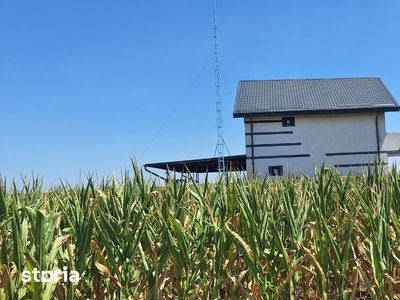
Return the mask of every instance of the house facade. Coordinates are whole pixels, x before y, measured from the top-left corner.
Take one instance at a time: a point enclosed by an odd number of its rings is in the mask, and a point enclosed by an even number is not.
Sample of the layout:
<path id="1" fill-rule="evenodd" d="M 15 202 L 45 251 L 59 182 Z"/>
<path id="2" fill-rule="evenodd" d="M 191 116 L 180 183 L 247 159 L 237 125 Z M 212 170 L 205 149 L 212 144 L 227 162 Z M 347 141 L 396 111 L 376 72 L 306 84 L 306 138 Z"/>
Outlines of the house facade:
<path id="1" fill-rule="evenodd" d="M 399 105 L 380 79 L 375 76 L 365 78 L 348 78 L 289 80 L 252 80 L 239 82 L 234 109 L 234 117 L 244 118 L 246 150 L 246 168 L 249 177 L 254 173 L 261 176 L 314 174 L 314 164 L 318 167 L 324 160 L 326 165 L 339 169 L 343 173 L 348 173 L 350 169 L 354 172 L 358 172 L 376 161 L 387 165 L 389 155 L 400 155 L 400 134 L 387 134 L 385 127 L 385 112 L 400 110 Z"/>

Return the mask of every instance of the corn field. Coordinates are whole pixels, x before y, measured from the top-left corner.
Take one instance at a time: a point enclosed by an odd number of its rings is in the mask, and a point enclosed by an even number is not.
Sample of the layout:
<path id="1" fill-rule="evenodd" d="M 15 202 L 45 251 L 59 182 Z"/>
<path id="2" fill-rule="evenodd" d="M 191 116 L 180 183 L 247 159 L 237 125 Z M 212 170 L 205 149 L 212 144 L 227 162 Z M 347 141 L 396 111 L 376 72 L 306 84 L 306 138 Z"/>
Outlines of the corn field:
<path id="1" fill-rule="evenodd" d="M 39 179 L 33 178 L 19 189 L 13 182 L 8 186 L 4 178 L 0 178 L 0 254 L 1 260 L 0 281 L 0 299 L 275 299 L 400 299 L 400 176 L 395 168 L 388 175 L 379 167 L 371 167 L 365 174 L 344 176 L 324 167 L 316 171 L 315 178 L 308 177 L 248 180 L 239 173 L 231 172 L 215 180 L 198 183 L 192 178 L 177 180 L 174 176 L 164 185 L 158 185 L 148 178 L 134 164 L 132 177 L 127 171 L 120 180 L 113 177 L 96 183 L 90 175 L 85 184 L 76 187 L 62 181 L 58 187 L 44 190 Z M 76 270 L 80 275 L 79 281 L 74 282 L 63 279 L 50 282 L 23 281 L 22 272 L 36 270 Z"/>

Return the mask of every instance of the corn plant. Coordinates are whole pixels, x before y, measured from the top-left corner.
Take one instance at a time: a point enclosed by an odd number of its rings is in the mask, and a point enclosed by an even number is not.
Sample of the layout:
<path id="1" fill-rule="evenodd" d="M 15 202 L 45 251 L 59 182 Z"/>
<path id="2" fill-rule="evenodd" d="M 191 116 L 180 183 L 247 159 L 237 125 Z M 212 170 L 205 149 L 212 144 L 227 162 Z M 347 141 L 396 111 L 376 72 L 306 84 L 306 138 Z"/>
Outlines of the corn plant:
<path id="1" fill-rule="evenodd" d="M 317 170 L 314 177 L 247 179 L 240 173 L 229 172 L 211 182 L 207 176 L 202 183 L 196 182 L 191 174 L 182 180 L 173 172 L 165 185 L 157 185 L 133 163 L 133 176 L 127 170 L 123 178 L 107 178 L 96 184 L 92 177 L 88 176 L 86 184 L 76 186 L 63 182 L 57 187 L 44 190 L 39 179 L 25 180 L 21 189 L 13 183 L 8 188 L 5 179 L 0 178 L 0 299 L 162 299 L 400 299 L 400 176 L 396 169 L 387 174 L 379 165 L 372 166 L 364 173 L 343 175 L 324 166 Z M 63 269 L 74 270 L 80 273 L 79 282 L 68 282 L 61 278 L 54 282 L 22 281 L 22 271 Z"/>

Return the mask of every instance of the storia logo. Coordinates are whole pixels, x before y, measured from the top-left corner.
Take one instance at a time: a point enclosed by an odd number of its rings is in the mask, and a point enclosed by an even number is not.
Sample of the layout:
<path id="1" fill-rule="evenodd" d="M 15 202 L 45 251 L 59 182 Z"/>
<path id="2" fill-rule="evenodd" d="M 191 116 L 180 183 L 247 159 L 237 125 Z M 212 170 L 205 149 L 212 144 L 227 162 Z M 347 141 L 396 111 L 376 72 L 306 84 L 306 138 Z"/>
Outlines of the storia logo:
<path id="1" fill-rule="evenodd" d="M 62 272 L 60 269 L 51 271 L 45 270 L 39 270 L 34 268 L 32 272 L 26 270 L 22 272 L 22 280 L 24 283 L 31 282 L 33 277 L 34 282 L 58 282 L 61 278 L 65 282 L 78 282 L 80 279 L 80 274 L 76 271 L 72 271 L 68 272 L 67 268 L 65 265 Z"/>

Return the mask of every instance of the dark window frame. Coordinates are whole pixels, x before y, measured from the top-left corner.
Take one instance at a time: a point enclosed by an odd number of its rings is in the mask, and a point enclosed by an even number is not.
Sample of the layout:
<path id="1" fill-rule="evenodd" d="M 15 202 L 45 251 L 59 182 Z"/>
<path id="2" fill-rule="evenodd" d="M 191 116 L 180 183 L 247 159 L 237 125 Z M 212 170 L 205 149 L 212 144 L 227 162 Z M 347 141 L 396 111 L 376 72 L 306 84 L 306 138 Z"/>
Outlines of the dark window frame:
<path id="1" fill-rule="evenodd" d="M 278 165 L 276 166 L 269 166 L 268 168 L 270 177 L 271 176 L 282 176 L 283 174 L 283 167 L 282 165 Z"/>
<path id="2" fill-rule="evenodd" d="M 295 125 L 295 118 L 293 117 L 283 117 L 282 120 L 282 127 L 294 127 Z"/>

